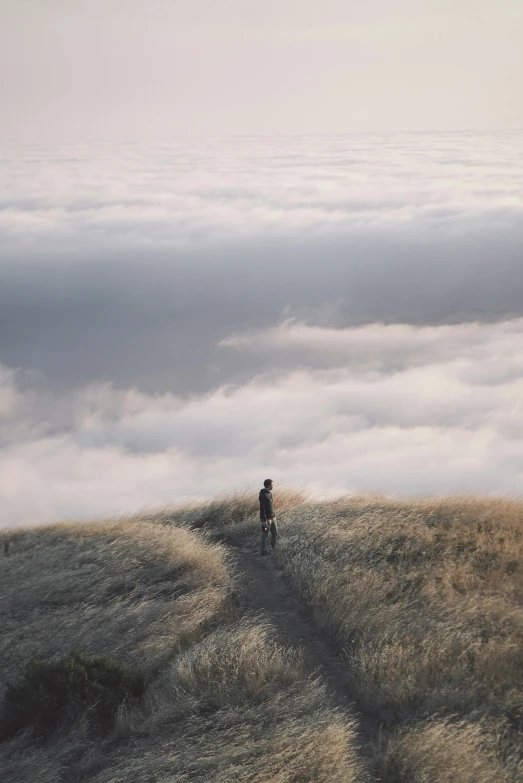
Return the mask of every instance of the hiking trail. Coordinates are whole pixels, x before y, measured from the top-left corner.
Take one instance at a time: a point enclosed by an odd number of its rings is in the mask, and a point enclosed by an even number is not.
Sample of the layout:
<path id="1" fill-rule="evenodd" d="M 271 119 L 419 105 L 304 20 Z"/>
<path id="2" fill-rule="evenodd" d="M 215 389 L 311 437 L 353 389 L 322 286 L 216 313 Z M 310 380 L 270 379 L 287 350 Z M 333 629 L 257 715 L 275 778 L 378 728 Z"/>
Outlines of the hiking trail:
<path id="1" fill-rule="evenodd" d="M 275 630 L 277 641 L 301 651 L 309 673 L 320 677 L 325 684 L 332 704 L 346 714 L 354 725 L 363 764 L 369 771 L 376 739 L 377 727 L 363 717 L 359 712 L 351 695 L 347 668 L 327 638 L 327 634 L 318 628 L 310 612 L 300 604 L 279 562 L 277 550 L 264 557 L 260 557 L 258 540 L 256 536 L 248 544 L 235 538 L 233 533 L 222 533 L 215 537 L 227 546 L 236 577 L 239 593 L 237 597 L 240 609 L 268 621 Z M 368 780 L 378 780 L 373 776 Z"/>

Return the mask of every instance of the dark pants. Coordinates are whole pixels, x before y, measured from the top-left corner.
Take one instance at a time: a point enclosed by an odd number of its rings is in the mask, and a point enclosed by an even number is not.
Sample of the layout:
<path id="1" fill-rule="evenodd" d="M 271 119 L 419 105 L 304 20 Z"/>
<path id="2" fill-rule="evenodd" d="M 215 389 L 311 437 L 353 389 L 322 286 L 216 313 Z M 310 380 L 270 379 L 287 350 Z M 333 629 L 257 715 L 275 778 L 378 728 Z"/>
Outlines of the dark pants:
<path id="1" fill-rule="evenodd" d="M 274 549 L 276 544 L 276 539 L 278 534 L 276 521 L 274 518 L 270 523 L 270 529 L 271 539 L 270 544 L 272 549 Z M 266 549 L 266 544 L 268 537 L 269 533 L 269 529 L 261 530 L 261 554 L 265 553 Z"/>

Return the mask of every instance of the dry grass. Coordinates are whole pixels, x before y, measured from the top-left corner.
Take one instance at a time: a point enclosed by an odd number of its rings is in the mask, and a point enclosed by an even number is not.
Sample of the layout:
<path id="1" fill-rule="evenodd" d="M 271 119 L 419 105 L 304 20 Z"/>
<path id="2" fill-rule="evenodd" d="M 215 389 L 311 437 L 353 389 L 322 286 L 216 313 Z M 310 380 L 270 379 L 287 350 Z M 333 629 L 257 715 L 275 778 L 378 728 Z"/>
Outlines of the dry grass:
<path id="1" fill-rule="evenodd" d="M 328 632 L 345 659 L 354 695 L 365 714 L 381 727 L 381 740 L 375 744 L 376 772 L 384 783 L 444 783 L 448 781 L 494 783 L 523 780 L 523 608 L 523 501 L 462 497 L 392 501 L 380 496 L 366 496 L 325 503 L 308 503 L 301 492 L 285 492 L 283 504 L 275 491 L 275 504 L 280 523 L 279 560 L 301 600 L 311 608 L 318 626 Z M 233 496 L 193 511 L 185 518 L 222 532 L 232 529 L 236 540 L 252 540 L 253 552 L 257 546 L 257 505 L 255 492 L 250 498 Z"/>
<path id="2" fill-rule="evenodd" d="M 490 783 L 508 783 L 511 777 L 509 773 L 502 769 L 496 756 L 496 749 L 489 734 L 483 731 L 480 725 L 465 721 L 453 723 L 447 720 L 434 720 L 411 729 L 397 732 L 387 743 L 381 762 L 382 777 L 395 781 L 423 783 Z"/>
<path id="3" fill-rule="evenodd" d="M 366 712 L 389 727 L 411 726 L 410 731 L 378 754 L 383 781 L 490 781 L 520 780 L 523 773 L 521 737 L 523 722 L 523 502 L 465 498 L 393 502 L 382 498 L 357 498 L 322 504 L 310 504 L 284 513 L 281 525 L 284 533 L 279 554 L 296 590 L 313 610 L 317 623 L 328 631 L 346 657 L 356 697 Z M 425 722 L 431 716 L 439 716 L 439 721 Z M 391 766 L 391 746 L 396 748 Z M 492 752 L 493 740 L 498 752 Z"/>
<path id="4" fill-rule="evenodd" d="M 244 491 L 233 493 L 225 493 L 206 503 L 181 506 L 173 509 L 168 509 L 159 515 L 155 515 L 155 519 L 160 519 L 166 523 L 188 525 L 194 529 L 204 529 L 214 531 L 227 528 L 259 515 L 258 491 Z M 296 488 L 280 488 L 277 493 L 277 507 L 278 513 L 293 508 L 306 502 L 308 496 L 304 489 Z"/>
<path id="5" fill-rule="evenodd" d="M 348 783 L 362 780 L 354 752 L 355 743 L 351 723 L 331 707 L 322 684 L 308 676 L 298 653 L 278 646 L 271 629 L 252 618 L 240 617 L 230 600 L 234 585 L 224 549 L 180 526 L 165 526 L 143 518 L 95 525 L 65 525 L 12 532 L 9 557 L 0 560 L 0 612 L 4 623 L 0 641 L 1 693 L 7 680 L 17 677 L 31 657 L 55 658 L 77 650 L 107 654 L 143 670 L 148 678 L 144 703 L 120 712 L 114 732 L 101 742 L 83 721 L 62 729 L 46 745 L 37 745 L 25 734 L 0 745 L 0 779 L 14 783 L 76 783 L 83 780 L 95 783 L 184 783 L 188 781 L 271 783 Z"/>
<path id="6" fill-rule="evenodd" d="M 214 545 L 205 545 L 187 530 L 170 530 L 149 522 L 111 522 L 93 525 L 64 525 L 15 531 L 10 536 L 10 556 L 0 560 L 0 590 L 3 625 L 0 640 L 0 664 L 3 680 L 16 678 L 29 658 L 36 655 L 49 659 L 80 649 L 89 654 L 107 654 L 132 665 L 139 664 L 148 676 L 193 638 L 224 609 L 231 586 L 224 550 Z"/>
<path id="7" fill-rule="evenodd" d="M 141 729 L 153 743 L 150 752 L 156 754 L 154 770 L 158 781 L 212 780 L 221 783 L 232 781 L 295 783 L 318 781 L 346 783 L 357 780 L 352 728 L 343 717 L 330 708 L 322 684 L 307 677 L 298 654 L 275 645 L 270 629 L 251 620 L 220 628 L 183 654 L 167 669 L 151 691 L 141 718 Z M 114 780 L 143 781 L 150 771 L 151 759 L 143 756 L 143 745 L 139 743 L 127 748 L 126 755 L 119 754 L 111 767 L 91 779 L 97 783 L 107 783 Z"/>
<path id="8" fill-rule="evenodd" d="M 81 722 L 56 738 L 50 746 L 36 748 L 23 735 L 0 747 L 0 778 L 17 783 L 38 778 L 44 783 L 184 782 L 189 780 L 261 783 L 334 783 L 360 780 L 352 724 L 331 708 L 321 683 L 308 677 L 298 653 L 278 646 L 269 627 L 235 614 L 230 598 L 234 585 L 224 549 L 209 542 L 204 533 L 228 532 L 258 544 L 257 493 L 221 498 L 204 506 L 172 510 L 152 518 L 89 526 L 63 526 L 17 533 L 0 567 L 1 611 L 6 620 L 0 643 L 0 663 L 8 676 L 16 675 L 34 653 L 50 658 L 80 648 L 93 653 L 104 652 L 145 669 L 149 683 L 144 704 L 120 715 L 113 735 L 100 745 Z M 274 494 L 280 525 L 279 560 L 301 600 L 309 605 L 319 627 L 329 634 L 345 658 L 355 698 L 382 733 L 375 743 L 376 772 L 383 783 L 511 783 L 523 779 L 521 731 L 523 727 L 523 502 L 473 499 L 391 501 L 378 497 L 353 498 L 329 503 L 310 503 L 300 491 Z"/>

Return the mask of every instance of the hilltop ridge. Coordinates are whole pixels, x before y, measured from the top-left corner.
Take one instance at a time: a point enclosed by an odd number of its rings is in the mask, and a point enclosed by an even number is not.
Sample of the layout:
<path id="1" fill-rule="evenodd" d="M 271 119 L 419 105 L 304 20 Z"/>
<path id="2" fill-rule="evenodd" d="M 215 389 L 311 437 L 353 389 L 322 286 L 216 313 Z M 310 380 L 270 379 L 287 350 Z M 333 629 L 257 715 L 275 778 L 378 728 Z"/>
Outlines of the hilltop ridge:
<path id="1" fill-rule="evenodd" d="M 274 495 L 282 533 L 275 557 L 258 559 L 257 493 L 238 493 L 206 503 L 123 520 L 12 531 L 10 553 L 0 561 L 0 609 L 6 622 L 0 643 L 3 681 L 18 677 L 30 656 L 55 657 L 75 649 L 112 655 L 140 667 L 148 680 L 144 702 L 129 710 L 122 709 L 110 737 L 94 739 L 85 722 L 65 728 L 43 747 L 24 734 L 0 745 L 0 773 L 14 783 L 32 780 L 35 772 L 44 783 L 152 780 L 164 783 L 199 780 L 300 783 L 381 781 L 385 783 L 512 783 L 523 778 L 521 735 L 523 708 L 521 693 L 523 502 L 500 499 L 460 498 L 394 501 L 375 495 L 314 504 L 301 491 L 281 490 Z"/>

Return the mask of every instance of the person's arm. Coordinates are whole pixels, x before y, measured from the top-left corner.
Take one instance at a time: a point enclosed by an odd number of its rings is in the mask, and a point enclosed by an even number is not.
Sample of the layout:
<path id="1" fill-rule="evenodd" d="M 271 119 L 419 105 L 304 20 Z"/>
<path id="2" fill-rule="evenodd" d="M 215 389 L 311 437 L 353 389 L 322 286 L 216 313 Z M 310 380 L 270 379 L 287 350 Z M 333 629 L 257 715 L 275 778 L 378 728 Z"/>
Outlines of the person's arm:
<path id="1" fill-rule="evenodd" d="M 267 529 L 268 525 L 267 518 L 266 494 L 261 492 L 259 497 L 260 505 L 260 511 L 261 525 L 263 530 Z"/>
<path id="2" fill-rule="evenodd" d="M 274 509 L 273 504 L 272 493 L 267 493 L 265 497 L 266 497 L 266 519 L 269 520 L 275 517 Z"/>

